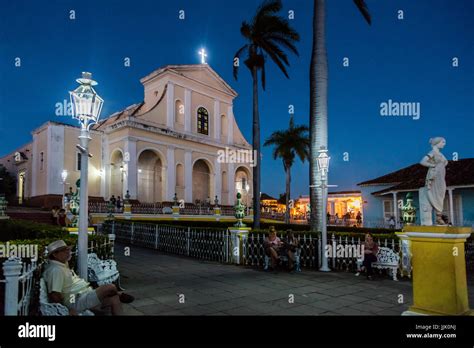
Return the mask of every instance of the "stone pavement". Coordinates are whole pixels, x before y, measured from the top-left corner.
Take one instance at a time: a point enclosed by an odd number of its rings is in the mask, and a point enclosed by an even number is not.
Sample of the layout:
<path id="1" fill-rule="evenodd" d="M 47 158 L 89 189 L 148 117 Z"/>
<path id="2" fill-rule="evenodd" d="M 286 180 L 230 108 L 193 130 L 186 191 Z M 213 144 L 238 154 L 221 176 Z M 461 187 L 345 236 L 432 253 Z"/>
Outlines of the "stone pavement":
<path id="1" fill-rule="evenodd" d="M 303 269 L 301 273 L 291 274 L 286 272 L 268 273 L 260 270 L 233 265 L 227 265 L 167 254 L 153 250 L 132 246 L 130 252 L 131 256 L 123 256 L 123 246 L 118 244 L 116 248 L 116 258 L 121 275 L 122 285 L 128 293 L 135 296 L 135 301 L 124 306 L 124 314 L 129 315 L 394 315 L 399 316 L 412 302 L 412 290 L 411 283 L 407 278 L 394 283 L 388 276 L 376 277 L 372 282 L 362 277 L 355 277 L 353 273 L 339 272 L 322 273 Z M 474 303 L 474 283 L 470 281 L 470 304 Z M 398 302 L 401 295 L 404 303 Z M 294 303 L 290 302 L 293 295 Z"/>

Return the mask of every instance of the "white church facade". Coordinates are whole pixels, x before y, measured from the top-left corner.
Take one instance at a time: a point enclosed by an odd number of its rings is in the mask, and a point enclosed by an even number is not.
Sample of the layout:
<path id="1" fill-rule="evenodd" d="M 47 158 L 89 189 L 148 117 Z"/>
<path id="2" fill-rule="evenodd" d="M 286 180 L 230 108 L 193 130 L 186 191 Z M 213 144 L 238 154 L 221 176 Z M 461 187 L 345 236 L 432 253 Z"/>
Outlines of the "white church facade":
<path id="1" fill-rule="evenodd" d="M 144 88 L 144 100 L 108 117 L 103 119 L 91 129 L 89 172 L 89 197 L 106 200 L 113 195 L 123 197 L 128 190 L 132 199 L 145 203 L 173 201 L 174 195 L 188 203 L 210 199 L 213 203 L 216 195 L 222 205 L 234 205 L 236 192 L 241 192 L 245 201 L 252 201 L 252 165 L 251 160 L 252 148 L 240 131 L 233 114 L 233 101 L 238 95 L 208 64 L 167 66 L 158 69 L 140 80 Z M 17 177 L 17 190 L 18 202 L 39 206 L 50 206 L 54 203 L 59 205 L 64 192 L 73 187 L 80 174 L 80 154 L 76 148 L 79 132 L 78 127 L 51 121 L 32 131 L 33 141 L 0 159 L 0 163 Z M 61 178 L 62 171 L 67 169 L 68 175 L 65 183 Z M 228 153 L 241 155 L 228 157 Z"/>

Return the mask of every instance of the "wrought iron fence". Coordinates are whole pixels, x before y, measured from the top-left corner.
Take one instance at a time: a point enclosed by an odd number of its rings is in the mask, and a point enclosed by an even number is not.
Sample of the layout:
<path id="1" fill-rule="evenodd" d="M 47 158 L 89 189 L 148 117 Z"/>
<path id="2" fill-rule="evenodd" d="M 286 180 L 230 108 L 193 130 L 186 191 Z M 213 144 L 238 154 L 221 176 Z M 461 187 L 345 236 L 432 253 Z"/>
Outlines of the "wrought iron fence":
<path id="1" fill-rule="evenodd" d="M 133 223 L 113 221 L 111 229 L 116 235 L 116 241 L 124 243 L 128 243 L 169 253 L 188 256 L 200 259 L 225 263 L 231 262 L 230 243 L 230 236 L 229 231 L 225 229 L 220 229 L 198 228 L 167 226 L 152 224 L 131 222 Z"/>
<path id="2" fill-rule="evenodd" d="M 133 203 L 131 208 L 132 214 L 148 214 L 152 215 L 171 214 L 173 203 L 171 202 L 158 202 L 156 203 Z M 198 205 L 186 203 L 184 207 L 180 207 L 179 211 L 181 215 L 215 215 L 214 205 Z M 89 211 L 92 213 L 108 213 L 109 211 L 108 204 L 105 202 L 89 202 Z M 232 216 L 235 214 L 235 210 L 233 206 L 220 206 L 221 215 L 228 216 Z M 123 213 L 123 206 L 118 208 L 114 206 L 113 213 Z"/>
<path id="3" fill-rule="evenodd" d="M 265 261 L 265 257 L 264 242 L 266 235 L 262 233 L 249 233 L 248 238 L 244 241 L 243 248 L 244 265 L 263 268 Z M 319 248 L 319 238 L 314 234 L 295 234 L 295 237 L 298 239 L 301 250 L 300 259 L 300 264 L 302 267 L 313 268 L 317 268 L 319 264 L 318 252 Z M 277 236 L 281 239 L 285 236 L 281 234 Z"/>

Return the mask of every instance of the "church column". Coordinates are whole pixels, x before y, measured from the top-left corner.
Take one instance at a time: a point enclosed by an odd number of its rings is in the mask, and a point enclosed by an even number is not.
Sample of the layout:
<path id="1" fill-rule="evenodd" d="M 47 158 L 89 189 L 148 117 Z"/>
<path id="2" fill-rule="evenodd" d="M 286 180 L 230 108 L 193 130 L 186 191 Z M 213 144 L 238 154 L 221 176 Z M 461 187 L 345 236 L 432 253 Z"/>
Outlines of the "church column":
<path id="1" fill-rule="evenodd" d="M 108 143 L 107 144 L 108 139 L 106 135 L 102 135 L 101 140 L 102 151 L 101 164 L 99 170 L 101 171 L 102 175 L 100 179 L 101 183 L 100 184 L 100 195 L 107 201 L 109 197 L 109 193 L 108 186 L 110 183 L 110 163 L 109 159 L 110 157 Z"/>
<path id="2" fill-rule="evenodd" d="M 192 170 L 193 172 L 192 163 L 192 152 L 190 151 L 186 151 L 185 154 L 185 161 L 184 165 L 185 177 L 185 202 L 193 203 L 192 202 L 192 189 L 193 185 L 192 178 Z"/>
<path id="3" fill-rule="evenodd" d="M 235 190 L 235 172 L 234 163 L 228 163 L 228 191 L 229 191 L 228 195 L 228 199 L 229 205 L 234 205 L 236 201 Z"/>
<path id="4" fill-rule="evenodd" d="M 173 201 L 174 196 L 176 188 L 176 177 L 175 154 L 175 150 L 174 146 L 168 146 L 167 151 L 167 175 L 166 179 L 167 187 L 166 199 L 169 201 Z"/>
<path id="5" fill-rule="evenodd" d="M 214 102 L 214 132 L 215 138 L 218 142 L 220 140 L 221 128 L 220 106 L 220 104 L 218 100 L 216 99 Z"/>
<path id="6" fill-rule="evenodd" d="M 167 127 L 173 129 L 174 127 L 175 104 L 174 99 L 174 83 L 170 82 L 168 82 L 167 87 L 167 114 L 166 123 Z"/>
<path id="7" fill-rule="evenodd" d="M 137 162 L 136 139 L 132 138 L 126 138 L 124 146 L 124 160 L 126 163 L 126 175 L 124 176 L 123 187 L 123 197 L 128 189 L 131 199 L 137 199 Z"/>
<path id="8" fill-rule="evenodd" d="M 449 221 L 454 227 L 455 223 L 454 209 L 453 198 L 453 190 L 452 188 L 448 188 L 449 202 L 449 212 L 450 218 L 449 216 Z"/>
<path id="9" fill-rule="evenodd" d="M 398 209 L 397 194 L 396 192 L 392 192 L 393 198 L 393 204 L 394 216 L 393 214 L 395 221 L 395 227 L 398 228 L 399 226 Z"/>
<path id="10" fill-rule="evenodd" d="M 192 131 L 191 122 L 191 92 L 190 90 L 186 88 L 184 93 L 184 97 L 185 101 L 184 100 L 185 116 L 185 132 L 190 132 Z"/>
<path id="11" fill-rule="evenodd" d="M 232 105 L 228 107 L 228 113 L 227 111 L 228 117 L 228 140 L 227 138 L 228 144 L 233 144 L 233 134 L 234 118 L 233 109 Z"/>
<path id="12" fill-rule="evenodd" d="M 221 205 L 222 199 L 221 195 L 222 189 L 222 177 L 221 164 L 218 160 L 217 156 L 214 160 L 214 165 L 215 171 L 214 176 L 215 174 L 215 179 L 214 183 L 215 183 L 214 191 L 217 196 Z M 213 201 L 215 197 L 211 197 L 211 201 Z"/>

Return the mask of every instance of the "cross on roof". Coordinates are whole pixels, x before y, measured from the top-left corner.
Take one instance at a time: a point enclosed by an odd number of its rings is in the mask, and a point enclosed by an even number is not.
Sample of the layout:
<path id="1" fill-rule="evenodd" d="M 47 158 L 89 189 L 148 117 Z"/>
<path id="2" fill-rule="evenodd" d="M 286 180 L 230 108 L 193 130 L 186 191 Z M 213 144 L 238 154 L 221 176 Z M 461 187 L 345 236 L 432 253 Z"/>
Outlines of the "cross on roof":
<path id="1" fill-rule="evenodd" d="M 205 59 L 207 56 L 205 49 L 204 48 L 199 51 L 199 55 L 201 56 L 201 64 L 207 64 L 206 61 L 206 59 Z"/>

